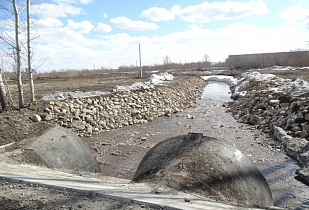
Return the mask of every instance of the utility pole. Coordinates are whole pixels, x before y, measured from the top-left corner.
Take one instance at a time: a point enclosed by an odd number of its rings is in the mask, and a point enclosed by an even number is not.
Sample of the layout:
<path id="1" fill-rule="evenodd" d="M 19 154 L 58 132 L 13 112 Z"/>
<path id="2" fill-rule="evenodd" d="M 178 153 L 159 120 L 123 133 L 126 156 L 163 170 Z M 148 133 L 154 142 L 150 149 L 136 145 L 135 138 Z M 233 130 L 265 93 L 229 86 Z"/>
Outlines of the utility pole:
<path id="1" fill-rule="evenodd" d="M 140 42 L 139 45 L 139 52 L 140 66 L 140 78 L 142 78 L 142 71 L 141 58 L 141 51 Z"/>

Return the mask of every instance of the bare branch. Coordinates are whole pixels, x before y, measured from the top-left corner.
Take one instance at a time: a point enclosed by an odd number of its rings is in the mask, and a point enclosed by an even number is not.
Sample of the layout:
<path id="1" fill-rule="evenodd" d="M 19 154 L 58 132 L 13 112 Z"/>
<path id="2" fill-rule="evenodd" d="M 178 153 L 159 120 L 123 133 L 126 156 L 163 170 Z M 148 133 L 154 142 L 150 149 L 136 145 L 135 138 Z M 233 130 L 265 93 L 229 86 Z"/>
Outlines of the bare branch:
<path id="1" fill-rule="evenodd" d="M 4 41 L 4 42 L 10 46 L 15 49 L 18 49 L 16 47 L 8 42 L 1 36 L 0 35 L 0 39 Z"/>

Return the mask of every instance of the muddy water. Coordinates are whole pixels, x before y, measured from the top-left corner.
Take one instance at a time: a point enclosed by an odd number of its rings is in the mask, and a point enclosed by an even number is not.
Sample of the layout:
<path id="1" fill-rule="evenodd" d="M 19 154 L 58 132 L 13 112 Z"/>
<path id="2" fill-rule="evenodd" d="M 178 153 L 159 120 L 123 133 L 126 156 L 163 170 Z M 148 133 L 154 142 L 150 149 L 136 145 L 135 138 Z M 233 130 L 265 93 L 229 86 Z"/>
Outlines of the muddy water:
<path id="1" fill-rule="evenodd" d="M 196 106 L 189 108 L 183 112 L 175 114 L 171 117 L 161 117 L 151 122 L 144 124 L 129 126 L 119 129 L 103 133 L 99 135 L 84 139 L 94 151 L 99 162 L 104 175 L 123 178 L 132 179 L 133 176 L 142 158 L 149 149 L 161 141 L 174 136 L 196 132 L 228 142 L 249 157 L 261 171 L 269 184 L 272 191 L 275 206 L 282 207 L 289 209 L 309 209 L 309 187 L 294 179 L 295 171 L 299 168 L 294 160 L 287 157 L 276 141 L 253 127 L 239 123 L 228 113 L 224 103 L 230 100 L 229 95 L 229 87 L 226 83 L 216 82 L 210 82 L 205 88 L 201 99 L 197 101 Z"/>

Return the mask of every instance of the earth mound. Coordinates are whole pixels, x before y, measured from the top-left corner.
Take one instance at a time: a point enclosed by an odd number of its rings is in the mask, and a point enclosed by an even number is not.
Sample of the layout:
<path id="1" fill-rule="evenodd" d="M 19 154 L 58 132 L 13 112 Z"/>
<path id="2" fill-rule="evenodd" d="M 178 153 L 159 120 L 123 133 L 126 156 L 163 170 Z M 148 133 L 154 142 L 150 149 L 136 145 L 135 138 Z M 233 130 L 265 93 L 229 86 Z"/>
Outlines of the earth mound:
<path id="1" fill-rule="evenodd" d="M 236 149 L 223 141 L 196 133 L 189 134 L 175 137 L 162 141 L 150 150 L 143 158 L 134 176 L 133 181 L 159 184 L 163 184 L 183 191 L 196 194 L 213 199 L 218 200 L 232 204 L 248 206 L 248 207 L 257 206 L 267 208 L 273 206 L 272 194 L 266 181 L 261 173 L 246 156 Z"/>
<path id="2" fill-rule="evenodd" d="M 100 173 L 101 171 L 98 162 L 90 149 L 82 139 L 70 130 L 59 126 L 48 125 L 43 129 L 33 133 L 23 140 L 10 144 L 4 148 L 4 152 L 13 160 L 23 163 L 38 165 L 61 170 L 76 172 L 81 172 Z"/>

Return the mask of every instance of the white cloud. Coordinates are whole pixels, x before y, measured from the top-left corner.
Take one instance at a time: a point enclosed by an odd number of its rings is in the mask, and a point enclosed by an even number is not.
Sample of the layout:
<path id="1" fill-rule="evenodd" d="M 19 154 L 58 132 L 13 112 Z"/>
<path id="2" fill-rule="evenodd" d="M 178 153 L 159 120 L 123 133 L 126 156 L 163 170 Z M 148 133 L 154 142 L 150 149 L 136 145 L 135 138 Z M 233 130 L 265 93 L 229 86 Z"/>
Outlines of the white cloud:
<path id="1" fill-rule="evenodd" d="M 59 4 L 76 4 L 77 2 L 77 0 L 53 0 L 53 2 L 55 2 Z"/>
<path id="2" fill-rule="evenodd" d="M 104 67 L 111 67 L 116 68 L 122 65 L 135 65 L 136 60 L 138 60 L 138 43 L 141 43 L 143 65 L 149 65 L 162 63 L 163 56 L 170 55 L 172 62 L 193 62 L 201 60 L 205 53 L 209 54 L 211 61 L 224 61 L 229 54 L 238 54 L 268 52 L 288 51 L 293 49 L 306 47 L 309 35 L 309 31 L 301 33 L 296 30 L 293 26 L 289 26 L 273 28 L 258 27 L 254 25 L 240 23 L 236 23 L 228 26 L 213 30 L 210 30 L 201 26 L 191 26 L 186 30 L 168 34 L 163 36 L 155 36 L 151 37 L 141 36 L 133 36 L 123 33 L 101 36 L 95 39 L 89 39 L 84 37 L 81 32 L 73 31 L 71 27 L 44 29 L 38 28 L 34 32 L 41 35 L 36 41 L 37 55 L 44 54 L 50 58 L 41 70 L 56 69 L 75 69 L 92 68 L 93 63 L 97 68 Z M 96 28 L 97 31 L 101 26 L 105 27 L 103 23 L 99 23 Z"/>
<path id="3" fill-rule="evenodd" d="M 44 18 L 46 19 L 41 19 L 34 21 L 34 27 L 45 28 L 50 28 L 59 27 L 63 26 L 62 22 L 58 19 L 54 18 Z"/>
<path id="4" fill-rule="evenodd" d="M 109 18 L 108 17 L 106 13 L 103 13 L 103 17 L 105 18 Z"/>
<path id="5" fill-rule="evenodd" d="M 36 31 L 36 33 L 41 35 L 40 36 L 36 41 L 37 42 L 46 45 L 54 46 L 55 48 L 76 47 L 76 46 L 81 47 L 86 47 L 90 46 L 94 43 L 93 40 L 87 39 L 82 35 L 82 33 L 74 31 L 71 28 L 67 27 L 62 28 L 58 27 L 60 28 L 51 28 L 48 30 L 44 29 L 40 29 Z"/>
<path id="6" fill-rule="evenodd" d="M 56 5 L 57 4 L 52 4 L 42 3 L 44 4 L 37 5 L 33 5 L 31 9 L 32 9 L 33 14 L 39 15 L 42 18 L 50 18 L 67 17 L 68 14 L 72 15 L 85 14 L 85 13 L 82 8 L 66 4 L 62 4 Z"/>
<path id="7" fill-rule="evenodd" d="M 95 0 L 80 0 L 80 3 L 83 4 L 88 4 L 92 2 L 93 1 Z"/>
<path id="8" fill-rule="evenodd" d="M 296 24 L 296 25 L 305 24 L 309 23 L 309 8 L 305 9 L 303 9 L 301 5 L 297 5 L 299 6 L 288 7 L 286 11 L 283 11 L 279 13 L 279 17 L 285 19 L 286 19 L 287 23 L 291 25 Z"/>
<path id="9" fill-rule="evenodd" d="M 203 54 L 208 53 L 212 61 L 224 61 L 229 54 L 238 54 L 253 53 L 268 52 L 289 51 L 290 49 L 303 48 L 306 46 L 306 38 L 309 34 L 309 32 L 304 33 L 300 33 L 294 28 L 290 26 L 274 28 L 268 28 L 258 27 L 248 24 L 237 23 L 215 30 L 211 30 L 200 27 L 194 26 L 187 30 L 169 34 L 165 36 L 155 36 L 150 38 L 143 36 L 131 36 L 124 33 L 102 37 L 106 44 L 104 48 L 110 52 L 106 58 L 108 66 L 117 67 L 121 65 L 134 65 L 135 60 L 138 59 L 138 43 L 141 43 L 143 61 L 143 65 L 150 65 L 158 63 L 162 63 L 162 56 L 169 55 L 173 62 L 189 62 L 202 60 Z"/>
<path id="10" fill-rule="evenodd" d="M 72 30 L 76 32 L 82 33 L 86 33 L 86 34 L 90 32 L 91 32 L 91 31 L 94 27 L 89 21 L 75 22 L 72 20 L 68 19 L 68 27 Z"/>
<path id="11" fill-rule="evenodd" d="M 7 19 L 9 20 L 4 20 L 0 21 L 0 27 L 1 29 L 10 30 L 15 30 L 15 22 L 12 20 L 11 20 Z"/>
<path id="12" fill-rule="evenodd" d="M 180 7 L 178 5 L 174 5 L 170 11 L 169 9 L 169 11 L 164 8 L 154 7 L 148 8 L 150 9 L 145 10 L 141 13 L 141 17 L 144 17 L 149 18 L 153 21 L 157 22 L 162 21 L 167 21 L 175 18 L 175 14 L 177 10 L 178 11 Z"/>
<path id="13" fill-rule="evenodd" d="M 193 6 L 189 6 L 185 8 L 178 11 L 178 14 L 182 20 L 189 22 L 201 23 L 205 23 L 218 20 L 231 19 L 243 18 L 249 15 L 265 15 L 268 11 L 265 2 L 262 0 L 251 0 L 245 3 L 228 1 L 224 2 L 214 2 L 210 3 L 206 1 L 202 3 Z"/>
<path id="14" fill-rule="evenodd" d="M 84 4 L 88 4 L 92 2 L 93 1 L 95 0 L 78 0 L 80 1 L 74 0 L 55 0 L 53 1 L 60 4 L 64 3 L 65 4 L 78 4 L 76 3 Z"/>
<path id="15" fill-rule="evenodd" d="M 98 23 L 97 27 L 96 28 L 97 31 L 105 33 L 109 32 L 113 31 L 112 30 L 111 26 L 107 25 L 108 24 Z"/>
<path id="16" fill-rule="evenodd" d="M 141 21 L 133 21 L 128 18 L 124 17 L 116 17 L 118 18 L 111 19 L 110 22 L 111 22 L 118 28 L 123 29 L 127 29 L 135 31 L 140 31 L 155 30 L 159 28 L 159 26 L 154 23 L 145 22 Z"/>

